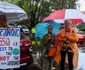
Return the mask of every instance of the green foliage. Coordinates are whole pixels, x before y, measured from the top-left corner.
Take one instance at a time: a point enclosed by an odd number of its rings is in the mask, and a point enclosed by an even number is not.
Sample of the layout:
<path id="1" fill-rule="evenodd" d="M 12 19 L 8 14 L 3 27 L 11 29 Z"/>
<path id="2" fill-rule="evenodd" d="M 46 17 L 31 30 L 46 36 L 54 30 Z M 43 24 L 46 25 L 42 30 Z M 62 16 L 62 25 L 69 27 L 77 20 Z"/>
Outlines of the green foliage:
<path id="1" fill-rule="evenodd" d="M 49 0 L 51 1 L 52 8 L 56 10 L 60 9 L 64 9 L 75 8 L 76 4 L 75 6 L 75 2 L 78 0 L 52 0 L 54 1 Z"/>
<path id="2" fill-rule="evenodd" d="M 75 8 L 75 2 L 78 0 L 0 0 L 1 1 L 7 1 L 11 3 L 16 4 L 25 10 L 29 18 L 29 19 L 27 23 L 28 24 L 29 21 L 30 26 L 32 27 L 36 25 L 37 23 L 42 22 L 42 20 L 46 17 L 51 13 L 56 10 L 68 8 Z"/>
<path id="3" fill-rule="evenodd" d="M 77 0 L 23 0 L 22 2 L 22 0 L 17 3 L 20 7 L 21 7 L 26 11 L 29 18 L 29 24 L 30 22 L 32 27 L 36 25 L 37 23 L 42 22 L 42 20 L 46 17 L 52 12 L 59 9 L 70 8 L 75 8 L 75 1 Z"/>
<path id="4" fill-rule="evenodd" d="M 0 1 L 5 2 L 9 2 L 15 4 L 20 0 L 0 0 Z"/>

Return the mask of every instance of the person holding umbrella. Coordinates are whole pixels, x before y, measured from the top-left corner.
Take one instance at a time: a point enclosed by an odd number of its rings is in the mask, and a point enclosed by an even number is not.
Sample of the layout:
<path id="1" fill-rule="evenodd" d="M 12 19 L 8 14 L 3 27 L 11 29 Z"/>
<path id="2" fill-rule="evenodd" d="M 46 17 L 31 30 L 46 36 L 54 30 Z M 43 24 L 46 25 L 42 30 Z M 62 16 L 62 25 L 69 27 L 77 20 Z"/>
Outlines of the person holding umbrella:
<path id="1" fill-rule="evenodd" d="M 0 15 L 0 27 L 7 27 L 6 22 L 7 24 L 7 20 L 5 15 Z"/>
<path id="2" fill-rule="evenodd" d="M 52 34 L 53 28 L 52 24 L 51 26 L 50 24 L 48 27 L 48 33 L 43 36 L 41 43 L 42 44 L 44 49 L 43 48 L 44 53 L 43 57 L 44 55 L 44 58 L 46 58 L 46 60 L 44 59 L 42 60 L 46 63 L 43 63 L 44 67 L 43 66 L 44 70 L 52 70 L 53 63 L 54 57 L 55 56 L 49 56 L 49 53 L 50 47 L 55 45 L 56 38 L 54 34 Z M 48 66 L 48 67 L 47 68 L 47 66 Z"/>
<path id="3" fill-rule="evenodd" d="M 73 70 L 73 67 L 77 68 L 78 64 L 78 52 L 77 43 L 78 39 L 77 32 L 72 28 L 72 24 L 71 20 L 68 20 L 68 19 L 64 21 L 65 25 L 65 28 L 61 29 L 59 33 L 58 32 L 57 40 L 60 42 L 57 49 L 57 56 L 55 57 L 55 61 L 59 64 L 60 62 L 61 70 L 64 70 L 64 65 L 66 59 L 66 62 L 68 62 L 69 65 L 69 70 Z M 68 61 L 67 60 L 67 56 L 68 56 Z M 67 54 L 67 55 L 66 55 L 66 54 Z"/>

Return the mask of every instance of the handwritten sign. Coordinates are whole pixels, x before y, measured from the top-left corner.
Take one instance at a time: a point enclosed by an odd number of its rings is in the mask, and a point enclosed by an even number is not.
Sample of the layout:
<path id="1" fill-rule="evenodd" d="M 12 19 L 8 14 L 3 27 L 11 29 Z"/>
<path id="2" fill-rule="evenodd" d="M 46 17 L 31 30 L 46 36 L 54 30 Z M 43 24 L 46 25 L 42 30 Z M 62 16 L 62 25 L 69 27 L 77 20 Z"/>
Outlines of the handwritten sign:
<path id="1" fill-rule="evenodd" d="M 15 68 L 19 68 L 20 66 L 20 29 L 18 28 L 10 28 L 8 29 L 4 28 L 0 28 L 0 69 L 6 69 Z"/>

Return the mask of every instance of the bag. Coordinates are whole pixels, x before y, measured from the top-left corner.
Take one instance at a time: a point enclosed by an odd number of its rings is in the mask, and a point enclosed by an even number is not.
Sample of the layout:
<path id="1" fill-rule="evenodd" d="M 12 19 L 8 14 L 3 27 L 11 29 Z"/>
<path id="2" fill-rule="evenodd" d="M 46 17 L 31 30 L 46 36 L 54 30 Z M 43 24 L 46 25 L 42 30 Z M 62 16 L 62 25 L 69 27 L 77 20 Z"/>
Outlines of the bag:
<path id="1" fill-rule="evenodd" d="M 55 55 L 56 57 L 56 48 L 53 46 L 51 46 L 48 52 L 48 56 L 54 57 Z"/>

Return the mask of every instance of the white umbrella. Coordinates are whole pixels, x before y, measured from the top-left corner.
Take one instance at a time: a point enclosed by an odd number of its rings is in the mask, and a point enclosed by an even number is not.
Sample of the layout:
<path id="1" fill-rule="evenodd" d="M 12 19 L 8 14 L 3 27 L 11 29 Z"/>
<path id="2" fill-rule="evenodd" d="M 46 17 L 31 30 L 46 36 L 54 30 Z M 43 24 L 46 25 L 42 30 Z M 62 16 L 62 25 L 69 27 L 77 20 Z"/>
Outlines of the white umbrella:
<path id="1" fill-rule="evenodd" d="M 53 20 L 58 23 L 65 23 L 63 22 L 67 19 L 70 19 L 73 23 L 80 22 L 85 22 L 85 15 L 81 12 L 75 9 L 61 9 L 63 10 L 58 10 L 52 13 L 46 18 L 45 17 L 44 22 L 48 21 Z"/>
<path id="2" fill-rule="evenodd" d="M 20 21 L 26 19 L 28 19 L 28 17 L 25 11 L 18 6 L 7 2 L 0 2 L 0 15 L 4 15 L 5 14 L 7 18 L 8 23 L 10 21 L 15 21 L 13 22 L 17 21 Z"/>

